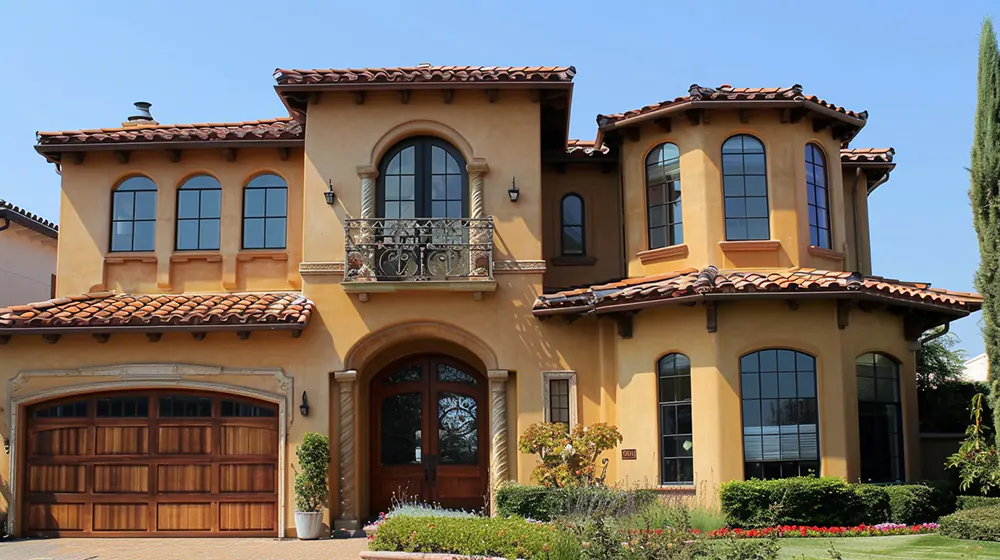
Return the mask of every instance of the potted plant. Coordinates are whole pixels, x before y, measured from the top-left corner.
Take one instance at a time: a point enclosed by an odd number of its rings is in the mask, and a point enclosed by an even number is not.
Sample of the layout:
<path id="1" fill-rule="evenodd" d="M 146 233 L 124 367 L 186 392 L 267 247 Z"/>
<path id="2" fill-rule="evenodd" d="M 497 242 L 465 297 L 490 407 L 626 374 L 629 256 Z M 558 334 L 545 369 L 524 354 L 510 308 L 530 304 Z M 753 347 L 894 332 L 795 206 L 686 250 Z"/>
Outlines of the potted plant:
<path id="1" fill-rule="evenodd" d="M 310 432 L 305 434 L 302 443 L 295 449 L 299 464 L 295 469 L 295 482 L 294 486 L 296 498 L 295 524 L 298 538 L 304 540 L 314 540 L 321 536 L 323 528 L 323 516 L 322 509 L 328 498 L 328 468 L 330 461 L 329 441 L 327 436 L 317 433 Z"/>

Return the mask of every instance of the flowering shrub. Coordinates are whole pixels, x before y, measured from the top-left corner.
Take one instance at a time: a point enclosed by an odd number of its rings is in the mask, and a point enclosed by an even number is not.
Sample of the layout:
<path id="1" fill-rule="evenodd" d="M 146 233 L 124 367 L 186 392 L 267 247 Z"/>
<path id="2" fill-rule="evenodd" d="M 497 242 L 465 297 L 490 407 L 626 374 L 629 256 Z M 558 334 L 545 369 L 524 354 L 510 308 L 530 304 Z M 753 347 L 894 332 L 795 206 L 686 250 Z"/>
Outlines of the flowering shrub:
<path id="1" fill-rule="evenodd" d="M 926 523 L 915 525 L 910 525 L 890 523 L 882 523 L 877 525 L 861 525 L 846 527 L 821 527 L 815 526 L 781 525 L 756 529 L 732 529 L 724 528 L 713 531 L 708 534 L 708 538 L 747 538 L 778 537 L 782 538 L 795 537 L 854 537 L 903 535 L 932 533 L 938 530 L 938 523 Z"/>
<path id="2" fill-rule="evenodd" d="M 466 518 L 442 517 L 412 517 L 401 515 L 387 517 L 380 525 L 374 536 L 369 539 L 369 549 L 375 551 L 389 551 L 457 554 L 479 556 L 497 556 L 507 558 L 541 558 L 545 549 L 556 535 L 556 528 L 550 525 L 530 522 L 519 518 L 480 517 Z"/>
<path id="3" fill-rule="evenodd" d="M 588 426 L 578 425 L 570 431 L 565 423 L 538 423 L 530 426 L 520 435 L 518 448 L 521 452 L 538 455 L 538 463 L 533 473 L 534 478 L 542 485 L 548 487 L 560 487 L 595 483 L 597 478 L 595 463 L 600 454 L 615 447 L 622 442 L 623 437 L 616 427 L 603 423 L 599 423 Z"/>

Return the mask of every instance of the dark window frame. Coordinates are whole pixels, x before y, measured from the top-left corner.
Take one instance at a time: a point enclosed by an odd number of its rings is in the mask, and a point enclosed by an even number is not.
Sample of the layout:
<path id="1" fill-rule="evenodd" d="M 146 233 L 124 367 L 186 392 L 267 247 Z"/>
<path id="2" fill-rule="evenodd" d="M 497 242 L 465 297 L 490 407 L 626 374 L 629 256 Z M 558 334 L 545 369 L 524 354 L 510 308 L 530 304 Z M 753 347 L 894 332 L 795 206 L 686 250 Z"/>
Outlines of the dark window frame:
<path id="1" fill-rule="evenodd" d="M 548 403 L 545 404 L 548 408 L 549 416 L 548 422 L 553 423 L 560 422 L 570 426 L 572 419 L 572 409 L 571 398 L 572 396 L 570 378 L 548 378 Z M 555 389 L 557 382 L 560 386 L 565 388 L 564 393 L 560 388 L 560 394 L 556 393 Z M 560 402 L 557 407 L 554 397 L 560 397 Z M 557 418 L 557 410 L 561 415 Z M 564 399 L 565 405 L 562 402 Z"/>
<path id="2" fill-rule="evenodd" d="M 756 478 L 781 478 L 811 474 L 821 475 L 822 451 L 821 447 L 818 375 L 818 359 L 811 354 L 792 348 L 763 348 L 747 353 L 740 357 L 740 388 L 742 441 L 745 479 Z M 782 431 L 785 426 L 795 426 L 794 436 L 797 458 L 783 456 L 781 448 L 787 443 L 782 439 L 792 435 L 792 430 Z M 764 437 L 777 437 L 779 458 L 764 459 Z M 815 458 L 801 458 L 803 435 L 811 435 L 815 443 Z M 747 458 L 747 440 L 752 437 L 759 437 L 761 444 L 761 457 L 752 459 Z M 810 424 L 803 421 L 802 401 L 811 401 L 813 433 L 803 432 L 801 428 Z M 777 425 L 764 426 L 764 406 L 766 401 L 775 401 L 771 412 L 778 415 Z M 781 375 L 790 373 L 794 382 L 794 396 L 782 395 Z M 782 401 L 794 401 L 792 414 L 796 417 L 796 424 L 781 424 L 781 416 L 790 413 L 782 407 Z M 760 426 L 749 426 L 750 431 L 757 427 L 757 433 L 748 433 L 747 418 L 748 403 L 755 408 Z M 812 396 L 801 396 L 803 391 L 801 374 L 811 374 Z M 772 375 L 774 395 L 764 396 L 764 374 Z M 793 366 L 789 369 L 782 365 L 782 352 L 792 352 Z M 775 352 L 773 369 L 761 359 L 765 352 Z M 747 376 L 756 376 L 755 385 L 748 384 Z M 764 428 L 778 428 L 774 433 L 765 433 Z M 754 370 L 746 369 L 755 361 Z M 807 367 L 811 360 L 811 370 Z"/>
<path id="3" fill-rule="evenodd" d="M 660 357 L 656 363 L 658 409 L 657 414 L 659 439 L 660 485 L 694 485 L 693 448 L 684 450 L 680 441 L 685 437 L 693 443 L 693 403 L 691 383 L 691 361 L 686 355 L 678 352 L 673 352 Z M 688 420 L 691 424 L 690 429 L 686 431 L 681 430 L 681 411 L 686 407 Z M 666 383 L 672 383 L 674 400 L 664 400 Z M 674 470 L 677 475 L 672 478 L 668 476 L 668 461 L 673 462 Z M 669 430 L 664 419 L 669 415 L 673 417 L 673 431 Z M 668 456 L 666 452 L 668 437 L 672 441 L 674 452 Z M 690 473 L 690 480 L 681 477 L 685 463 Z M 684 387 L 678 386 L 678 382 L 686 382 Z"/>
<path id="4" fill-rule="evenodd" d="M 751 134 L 741 133 L 729 137 L 723 142 L 721 152 L 722 159 L 721 166 L 722 171 L 723 207 L 725 233 L 727 241 L 757 241 L 770 239 L 770 207 L 768 177 L 767 155 L 766 146 L 759 138 Z M 757 195 L 750 196 L 746 194 L 746 177 L 763 177 L 764 196 Z M 746 174 L 746 163 L 748 155 L 753 156 L 760 155 L 763 159 L 763 173 Z M 763 220 L 766 225 L 765 236 L 750 236 L 748 223 L 749 219 L 758 220 Z M 764 216 L 749 216 L 747 204 L 750 199 L 755 200 L 763 199 L 764 205 Z M 741 160 L 739 173 L 727 168 L 726 156 L 740 155 Z M 743 194 L 727 194 L 726 183 L 727 177 L 733 177 L 734 189 L 737 183 L 735 178 L 739 178 L 740 190 Z M 760 145 L 760 152 L 748 152 L 745 143 L 745 139 L 750 139 Z M 727 151 L 727 144 L 736 139 L 740 139 L 739 151 Z M 734 230 L 740 220 L 744 221 L 743 226 L 744 235 L 738 236 L 735 231 L 731 231 L 731 224 Z M 743 208 L 743 216 L 734 213 L 731 217 L 729 201 L 733 201 L 733 213 L 741 204 Z"/>
<path id="5" fill-rule="evenodd" d="M 561 197 L 560 202 L 560 255 L 568 257 L 585 257 L 587 252 L 586 204 L 583 197 L 575 192 L 570 192 Z M 579 202 L 580 218 L 580 223 L 567 223 L 566 218 L 565 205 L 567 201 L 574 199 Z M 580 251 L 567 251 L 566 244 L 567 228 L 579 228 L 580 234 Z"/>
<path id="6" fill-rule="evenodd" d="M 827 161 L 826 154 L 819 145 L 812 142 L 806 144 L 805 160 L 808 215 L 810 238 L 810 245 L 826 249 L 832 249 L 832 231 L 830 219 L 829 177 L 827 173 Z M 826 226 L 822 225 L 819 220 L 820 212 L 826 217 Z M 810 168 L 813 173 L 813 180 L 808 179 Z M 818 184 L 818 178 L 822 178 L 822 185 Z"/>
<path id="7" fill-rule="evenodd" d="M 158 185 L 150 178 L 144 175 L 131 175 L 120 181 L 118 185 L 111 192 L 111 203 L 110 226 L 108 248 L 109 253 L 149 252 L 155 251 L 156 241 L 156 215 L 158 211 Z M 139 192 L 155 192 L 153 212 L 153 218 L 147 218 L 137 219 L 135 212 L 135 195 Z M 135 223 L 153 223 L 153 246 L 148 249 L 135 249 Z M 120 223 L 131 223 L 130 249 L 116 249 L 114 244 L 116 225 Z M 131 219 L 116 219 L 118 193 L 129 192 L 133 194 L 132 203 Z M 122 190 L 129 182 L 137 179 L 144 180 L 142 184 L 151 184 L 152 188 L 146 188 Z"/>
<path id="8" fill-rule="evenodd" d="M 221 223 L 221 218 L 223 211 L 222 188 L 221 181 L 215 176 L 205 173 L 199 173 L 186 178 L 177 190 L 176 203 L 176 214 L 175 251 L 219 251 L 221 247 L 222 236 Z M 180 202 L 182 193 L 198 192 L 199 205 L 198 210 L 198 216 L 194 218 L 181 218 L 180 213 Z M 184 248 L 180 247 L 181 222 L 195 222 L 198 226 L 198 240 L 197 247 L 190 247 Z M 201 203 L 202 193 L 208 191 L 219 191 L 219 217 L 204 216 Z M 215 247 L 203 246 L 201 237 L 202 222 L 213 221 L 217 222 L 219 244 Z M 217 186 L 213 187 L 186 187 L 190 182 L 200 177 L 206 177 L 214 180 Z"/>
<path id="9" fill-rule="evenodd" d="M 255 175 L 248 180 L 243 190 L 241 241 L 241 249 L 246 250 L 282 250 L 287 248 L 288 202 L 288 184 L 284 177 L 275 173 L 268 172 Z M 259 190 L 264 192 L 264 215 L 250 217 L 246 215 L 248 191 Z M 247 226 L 248 220 L 263 220 L 263 242 L 262 246 L 247 247 Z M 268 219 L 284 219 L 282 242 L 280 246 L 267 246 Z M 269 215 L 267 201 L 269 191 L 283 191 L 285 213 L 281 215 Z M 285 185 L 281 187 L 271 186 L 253 186 L 254 181 L 267 176 L 276 177 Z"/>
<path id="10" fill-rule="evenodd" d="M 441 148 L 456 161 L 461 177 L 461 218 L 469 218 L 469 179 L 466 167 L 467 162 L 459 150 L 445 140 L 432 136 L 413 136 L 399 142 L 384 153 L 379 162 L 376 192 L 376 218 L 386 218 L 386 179 L 390 176 L 408 176 L 412 174 L 388 174 L 387 170 L 394 157 L 409 147 L 414 147 L 414 200 L 414 219 L 427 219 L 432 217 L 433 201 L 442 201 L 433 197 L 432 184 L 434 175 L 432 163 L 433 147 Z M 446 197 L 444 203 L 455 200 Z"/>
<path id="11" fill-rule="evenodd" d="M 680 151 L 678 146 L 671 142 L 665 142 L 657 145 L 648 153 L 645 159 L 645 187 L 647 239 L 647 248 L 650 250 L 684 244 L 683 227 L 682 190 L 680 174 Z M 667 180 L 665 170 L 663 182 L 652 183 L 650 177 L 650 169 L 655 166 L 664 168 L 673 163 L 674 158 L 664 160 L 663 151 L 668 146 L 672 146 L 677 152 L 676 160 L 677 168 L 677 176 L 675 180 Z M 655 205 L 653 199 L 650 195 L 650 190 L 660 185 L 664 190 L 676 188 L 677 198 L 671 201 L 669 194 L 665 203 L 662 198 Z M 663 225 L 652 226 L 651 215 L 654 209 L 661 209 L 665 215 Z M 664 229 L 664 244 L 661 245 L 654 241 L 654 230 Z M 680 229 L 681 234 L 677 235 L 676 228 Z M 650 161 L 656 155 L 656 161 Z"/>
<path id="12" fill-rule="evenodd" d="M 900 362 L 893 357 L 883 352 L 868 352 L 857 357 L 855 362 L 858 390 L 858 408 L 859 450 L 862 482 L 884 483 L 889 482 L 903 482 L 906 478 L 905 451 L 905 439 L 903 431 L 902 404 L 902 390 L 900 382 Z M 892 399 L 888 400 L 880 398 L 878 357 L 884 358 L 892 365 L 891 390 Z M 881 433 L 878 429 L 878 416 L 886 405 L 895 409 L 892 420 L 896 431 L 895 442 L 890 441 L 892 434 Z M 871 366 L 873 374 L 872 381 L 874 400 L 862 400 L 861 385 L 862 371 L 861 366 Z M 885 460 L 889 472 L 889 476 L 879 476 L 875 470 L 884 465 L 878 462 L 873 464 L 873 460 Z M 865 441 L 871 442 L 872 449 L 865 449 Z M 866 428 L 864 420 L 874 424 Z M 868 357 L 872 361 L 863 363 Z M 896 477 L 891 474 L 895 469 Z"/>

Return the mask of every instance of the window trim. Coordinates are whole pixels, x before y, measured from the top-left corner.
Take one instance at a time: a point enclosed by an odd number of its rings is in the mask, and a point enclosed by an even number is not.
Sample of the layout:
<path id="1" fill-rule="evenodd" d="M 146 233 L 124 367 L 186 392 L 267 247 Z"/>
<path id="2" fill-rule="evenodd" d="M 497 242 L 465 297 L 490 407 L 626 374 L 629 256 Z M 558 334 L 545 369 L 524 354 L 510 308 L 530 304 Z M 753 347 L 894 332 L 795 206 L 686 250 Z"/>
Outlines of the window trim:
<path id="1" fill-rule="evenodd" d="M 651 154 L 668 144 L 674 146 L 678 152 L 677 160 L 678 170 L 678 183 L 682 185 L 683 181 L 680 177 L 680 163 L 681 153 L 677 142 L 663 141 L 655 145 L 647 151 L 642 161 L 643 169 L 645 210 L 644 219 L 647 242 L 646 247 L 647 251 L 656 251 L 673 247 L 684 246 L 683 193 L 682 187 L 678 189 L 679 195 L 677 202 L 681 204 L 680 221 L 674 224 L 668 223 L 663 227 L 667 234 L 667 244 L 660 247 L 653 247 L 651 237 L 652 229 L 649 218 L 650 204 L 649 190 L 650 186 L 649 173 L 649 164 L 648 160 Z M 681 227 L 681 239 L 674 238 L 673 226 L 679 224 Z M 665 205 L 670 206 L 671 202 Z"/>
<path id="2" fill-rule="evenodd" d="M 245 181 L 242 193 L 241 210 L 240 251 L 282 251 L 288 249 L 288 182 L 285 177 L 277 173 L 269 171 L 262 171 L 251 176 Z M 284 183 L 284 187 L 251 187 L 255 190 L 265 190 L 265 205 L 264 216 L 249 218 L 250 219 L 264 219 L 264 247 L 246 247 L 246 223 L 247 219 L 246 210 L 246 195 L 251 183 L 258 178 L 268 175 L 278 177 Z M 267 191 L 283 189 L 285 197 L 285 211 L 282 217 L 285 221 L 283 242 L 281 247 L 266 247 L 266 241 L 267 226 L 265 221 L 269 218 L 275 218 L 279 216 L 267 216 Z"/>
<path id="3" fill-rule="evenodd" d="M 657 431 L 656 456 L 658 464 L 658 487 L 692 487 L 695 483 L 697 478 L 694 468 L 694 452 L 693 447 L 691 452 L 692 472 L 692 481 L 664 481 L 664 471 L 663 438 L 667 436 L 663 430 L 661 410 L 664 405 L 675 406 L 682 405 L 686 402 L 691 408 L 691 441 L 693 445 L 694 439 L 694 401 L 693 378 L 693 366 L 688 355 L 680 351 L 672 350 L 659 356 L 654 363 L 655 371 L 655 392 Z M 660 400 L 660 384 L 661 380 L 660 369 L 661 362 L 672 356 L 683 356 L 688 362 L 689 373 L 687 375 L 691 398 L 687 401 L 678 401 L 664 402 Z M 674 437 L 688 434 L 674 433 L 669 435 Z M 670 377 L 683 377 L 676 375 Z M 673 457 L 679 459 L 685 457 Z"/>
<path id="4" fill-rule="evenodd" d="M 770 201 L 771 203 L 768 157 L 767 146 L 762 139 L 755 134 L 748 132 L 738 132 L 727 137 L 720 145 L 719 149 L 720 161 L 720 172 L 722 195 L 723 225 L 725 241 L 763 241 L 771 239 L 772 230 Z M 727 142 L 738 137 L 749 137 L 757 141 L 761 145 L 764 158 L 765 200 L 767 212 L 766 218 L 768 230 L 766 237 L 737 239 L 730 238 L 727 222 L 729 218 L 726 213 L 726 201 L 727 197 L 725 193 L 725 156 L 724 147 Z M 738 175 L 729 175 L 734 176 L 746 177 L 745 169 Z M 745 156 L 746 152 L 742 148 L 742 140 L 740 156 Z M 747 199 L 744 186 L 744 194 L 737 198 Z"/>
<path id="5" fill-rule="evenodd" d="M 830 174 L 828 170 L 828 163 L 829 159 L 824 149 L 816 142 L 811 141 L 806 143 L 803 161 L 806 167 L 807 211 L 807 218 L 810 240 L 810 246 L 825 250 L 833 250 L 833 237 L 830 188 Z M 817 203 L 809 203 L 808 198 L 810 190 L 817 188 L 816 182 L 810 183 L 808 177 L 808 169 L 809 165 L 822 168 L 824 187 L 826 194 L 822 209 L 827 213 L 827 224 L 825 230 L 825 239 L 816 238 L 820 243 L 815 245 L 811 241 L 811 234 L 814 227 L 819 231 L 823 231 L 818 223 L 814 226 L 811 219 L 811 207 L 821 208 Z M 810 163 L 807 158 L 810 148 L 815 148 L 821 160 L 818 165 L 815 160 Z M 825 240 L 826 245 L 822 245 Z"/>
<path id="6" fill-rule="evenodd" d="M 571 429 L 579 423 L 578 410 L 577 375 L 575 370 L 554 370 L 552 371 L 542 371 L 543 399 L 543 422 L 551 422 L 550 389 L 550 381 L 555 380 L 569 380 L 569 385 L 570 427 Z"/>
<path id="7" fill-rule="evenodd" d="M 560 215 L 559 226 L 560 248 L 560 256 L 565 257 L 578 258 L 587 257 L 588 253 L 587 247 L 586 204 L 584 197 L 576 192 L 568 192 L 561 197 L 559 203 L 559 211 Z M 565 231 L 567 227 L 579 227 L 581 232 L 581 252 L 567 252 L 565 245 Z M 564 203 L 572 197 L 578 199 L 580 206 L 580 224 L 567 224 L 566 221 Z"/>
<path id="8" fill-rule="evenodd" d="M 121 179 L 117 183 L 111 190 L 110 198 L 111 198 L 109 221 L 108 246 L 108 254 L 149 253 L 155 252 L 156 246 L 156 240 L 157 226 L 160 202 L 160 196 L 159 185 L 150 177 L 140 173 L 135 174 L 131 174 Z M 155 188 L 151 190 L 129 191 L 124 192 L 152 192 L 156 193 L 156 203 L 155 212 L 156 216 L 151 220 L 146 219 L 138 220 L 134 219 L 135 203 L 133 198 L 133 219 L 129 220 L 115 220 L 115 202 L 116 194 L 122 186 L 129 181 L 136 178 L 143 178 L 149 180 Z M 154 231 L 153 248 L 149 250 L 135 250 L 135 223 L 138 222 L 147 222 L 152 221 L 154 225 Z M 114 244 L 115 226 L 116 222 L 127 222 L 132 224 L 131 245 L 132 249 L 126 250 L 114 250 Z"/>
<path id="9" fill-rule="evenodd" d="M 220 179 L 213 174 L 205 172 L 198 172 L 185 177 L 179 184 L 176 190 L 174 220 L 174 251 L 179 252 L 206 252 L 213 253 L 221 250 L 223 238 L 222 217 L 224 213 L 224 201 L 222 183 Z M 217 189 L 220 198 L 219 227 L 219 247 L 214 249 L 201 247 L 200 225 L 202 220 L 213 220 L 217 218 L 205 218 L 201 216 L 201 208 L 200 193 L 204 191 L 212 191 Z M 195 218 L 180 218 L 179 212 L 181 193 L 185 191 L 184 186 L 190 181 L 201 176 L 210 177 L 218 183 L 218 188 L 188 188 L 186 192 L 199 191 L 199 216 Z M 198 248 L 183 249 L 179 247 L 180 229 L 179 225 L 181 221 L 195 221 L 199 224 Z"/>
<path id="10" fill-rule="evenodd" d="M 904 431 L 905 426 L 903 416 L 903 390 L 901 380 L 901 362 L 889 353 L 880 351 L 869 351 L 859 354 L 855 359 L 855 377 L 858 378 L 858 361 L 862 358 L 868 356 L 881 356 L 892 362 L 895 368 L 896 393 L 899 399 L 893 403 L 897 409 L 896 420 L 899 437 L 898 442 L 899 462 L 898 467 L 903 479 L 892 481 L 871 481 L 875 484 L 903 482 L 908 480 L 907 461 L 907 448 L 906 435 Z M 864 456 L 859 437 L 858 447 L 859 457 L 859 473 L 863 475 Z M 860 429 L 861 402 L 879 404 L 881 401 L 860 401 L 860 392 L 858 392 L 858 423 L 859 435 Z M 872 366 L 878 369 L 873 360 Z M 878 379 L 877 373 L 873 379 Z"/>

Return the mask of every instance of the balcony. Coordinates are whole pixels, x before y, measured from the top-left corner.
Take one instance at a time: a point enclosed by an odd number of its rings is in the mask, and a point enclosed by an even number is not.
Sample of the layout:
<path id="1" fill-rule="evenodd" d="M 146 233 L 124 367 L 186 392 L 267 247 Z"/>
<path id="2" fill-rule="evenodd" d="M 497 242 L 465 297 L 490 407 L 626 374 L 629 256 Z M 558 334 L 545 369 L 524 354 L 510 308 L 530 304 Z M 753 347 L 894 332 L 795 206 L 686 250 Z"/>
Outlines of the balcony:
<path id="1" fill-rule="evenodd" d="M 482 292 L 494 291 L 496 284 L 493 278 L 493 218 L 348 219 L 345 226 L 345 266 L 343 286 L 346 291 L 363 294 L 362 301 L 366 300 L 369 293 L 424 290 L 467 291 L 476 293 L 478 299 Z"/>

